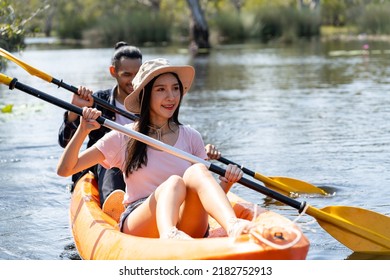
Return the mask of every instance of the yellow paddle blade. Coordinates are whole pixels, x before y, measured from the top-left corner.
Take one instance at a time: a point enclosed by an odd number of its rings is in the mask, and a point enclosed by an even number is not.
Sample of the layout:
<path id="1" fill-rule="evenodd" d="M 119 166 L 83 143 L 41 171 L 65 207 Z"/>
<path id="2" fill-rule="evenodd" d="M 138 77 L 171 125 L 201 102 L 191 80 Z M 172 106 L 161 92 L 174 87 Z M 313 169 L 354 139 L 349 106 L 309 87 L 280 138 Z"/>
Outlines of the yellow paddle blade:
<path id="1" fill-rule="evenodd" d="M 314 194 L 327 195 L 329 194 L 322 189 L 301 180 L 292 178 L 284 177 L 266 177 L 258 173 L 255 173 L 255 178 L 261 181 L 269 188 L 282 193 L 288 196 L 297 196 L 303 193 Z"/>
<path id="2" fill-rule="evenodd" d="M 313 207 L 309 206 L 306 213 L 316 218 L 320 226 L 341 243 L 355 252 L 376 253 L 380 252 L 385 253 L 390 253 L 390 217 L 368 210 L 356 207 L 342 206 L 329 206 L 320 210 Z"/>
<path id="3" fill-rule="evenodd" d="M 24 69 L 29 73 L 40 78 L 49 82 L 50 82 L 54 79 L 51 76 L 35 68 L 20 60 L 7 51 L 2 48 L 0 48 L 0 55 L 14 62 Z"/>
<path id="4" fill-rule="evenodd" d="M 10 77 L 4 74 L 0 73 L 0 83 L 4 84 L 9 86 L 13 79 L 13 78 Z"/>

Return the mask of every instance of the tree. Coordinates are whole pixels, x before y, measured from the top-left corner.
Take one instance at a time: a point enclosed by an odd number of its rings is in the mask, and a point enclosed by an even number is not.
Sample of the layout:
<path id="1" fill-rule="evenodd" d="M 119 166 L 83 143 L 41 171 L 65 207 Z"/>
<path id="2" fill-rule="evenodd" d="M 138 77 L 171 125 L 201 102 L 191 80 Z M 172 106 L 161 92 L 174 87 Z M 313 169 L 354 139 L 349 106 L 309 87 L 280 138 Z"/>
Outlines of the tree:
<path id="1" fill-rule="evenodd" d="M 200 5 L 199 0 L 187 0 L 187 2 L 191 11 L 192 16 L 190 22 L 190 44 L 191 50 L 195 51 L 195 52 L 199 49 L 208 49 L 211 47 L 209 41 L 209 28 L 202 9 Z"/>
<path id="2" fill-rule="evenodd" d="M 19 0 L 11 0 L 13 1 L 5 0 L 0 0 L 0 46 L 10 51 L 22 49 L 25 47 L 24 40 L 25 36 L 29 33 L 28 25 L 41 14 L 51 6 L 46 3 L 39 3 L 39 2 L 31 7 L 25 5 L 25 1 Z M 30 29 L 30 33 L 33 33 L 34 31 Z"/>

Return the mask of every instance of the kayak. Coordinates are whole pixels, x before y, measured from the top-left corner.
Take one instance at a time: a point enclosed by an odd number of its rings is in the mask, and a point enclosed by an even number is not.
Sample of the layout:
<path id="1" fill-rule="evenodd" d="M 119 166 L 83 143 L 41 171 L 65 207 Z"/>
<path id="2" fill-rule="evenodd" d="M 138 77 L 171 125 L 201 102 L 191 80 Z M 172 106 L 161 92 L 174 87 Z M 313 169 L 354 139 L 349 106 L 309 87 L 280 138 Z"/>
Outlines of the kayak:
<path id="1" fill-rule="evenodd" d="M 255 204 L 248 202 L 231 192 L 228 193 L 228 197 L 238 218 L 253 220 L 256 224 L 256 228 L 248 233 L 235 238 L 227 237 L 226 232 L 213 218 L 209 217 L 210 233 L 207 238 L 196 238 L 189 240 L 184 240 L 149 238 L 134 236 L 120 232 L 117 220 L 118 215 L 106 214 L 101 208 L 96 180 L 92 174 L 88 173 L 78 181 L 72 194 L 70 206 L 70 222 L 72 234 L 80 257 L 86 260 L 172 260 L 176 259 L 189 260 L 195 259 L 199 260 L 252 259 L 274 260 L 278 259 L 287 260 L 301 260 L 306 259 L 309 248 L 309 241 L 301 231 L 293 222 L 279 214 L 259 207 Z"/>

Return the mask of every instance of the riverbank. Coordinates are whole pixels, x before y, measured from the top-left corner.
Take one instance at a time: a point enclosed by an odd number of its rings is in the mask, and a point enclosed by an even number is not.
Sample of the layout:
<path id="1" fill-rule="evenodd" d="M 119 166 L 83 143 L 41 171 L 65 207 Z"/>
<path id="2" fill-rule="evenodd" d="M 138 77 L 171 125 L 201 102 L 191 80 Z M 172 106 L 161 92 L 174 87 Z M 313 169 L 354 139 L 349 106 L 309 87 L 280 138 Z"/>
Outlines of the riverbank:
<path id="1" fill-rule="evenodd" d="M 321 37 L 320 37 L 322 41 L 343 41 L 347 42 L 354 41 L 386 42 L 390 42 L 390 35 L 384 34 L 373 34 L 359 33 L 355 27 L 342 27 L 326 26 L 322 26 L 321 29 Z"/>
<path id="2" fill-rule="evenodd" d="M 88 40 L 64 39 L 53 37 L 26 37 L 24 42 L 28 48 L 46 48 L 73 47 L 86 48 L 84 47 L 92 48 L 99 47 L 92 42 Z M 330 32 L 324 31 L 320 37 L 314 40 L 320 39 L 320 41 L 325 42 L 337 41 L 342 42 L 362 42 L 362 44 L 370 42 L 386 43 L 390 43 L 390 35 L 359 34 L 342 32 Z M 270 44 L 287 43 L 279 39 L 268 43 Z M 219 47 L 224 44 L 218 44 Z"/>

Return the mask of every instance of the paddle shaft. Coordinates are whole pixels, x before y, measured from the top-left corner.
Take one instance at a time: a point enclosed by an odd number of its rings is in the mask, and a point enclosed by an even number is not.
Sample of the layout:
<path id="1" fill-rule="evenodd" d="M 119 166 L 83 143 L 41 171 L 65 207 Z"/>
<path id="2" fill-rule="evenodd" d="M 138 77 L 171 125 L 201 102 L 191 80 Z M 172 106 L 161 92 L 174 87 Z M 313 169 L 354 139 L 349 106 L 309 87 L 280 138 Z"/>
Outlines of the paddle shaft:
<path id="1" fill-rule="evenodd" d="M 169 153 L 182 159 L 194 163 L 202 163 L 211 171 L 224 177 L 226 170 L 203 159 L 194 156 L 181 150 L 166 144 L 148 136 L 127 128 L 124 126 L 100 116 L 97 120 L 100 124 L 108 128 L 116 130 L 146 144 Z M 57 98 L 17 81 L 17 79 L 12 79 L 3 75 L 1 75 L 2 82 L 8 85 L 11 90 L 15 88 L 62 108 L 82 116 L 82 108 L 79 107 Z M 306 202 L 300 202 L 291 198 L 269 189 L 243 177 L 237 182 L 251 189 L 270 197 L 294 208 L 301 212 L 305 209 Z"/>
<path id="2" fill-rule="evenodd" d="M 134 121 L 138 119 L 139 118 L 135 115 L 121 109 L 117 107 L 94 95 L 92 95 L 93 98 L 95 103 L 107 109 L 126 117 Z M 78 90 L 77 88 L 71 85 L 65 83 L 61 80 L 56 79 L 52 77 L 51 83 L 55 84 L 74 93 L 75 94 L 79 95 Z"/>

